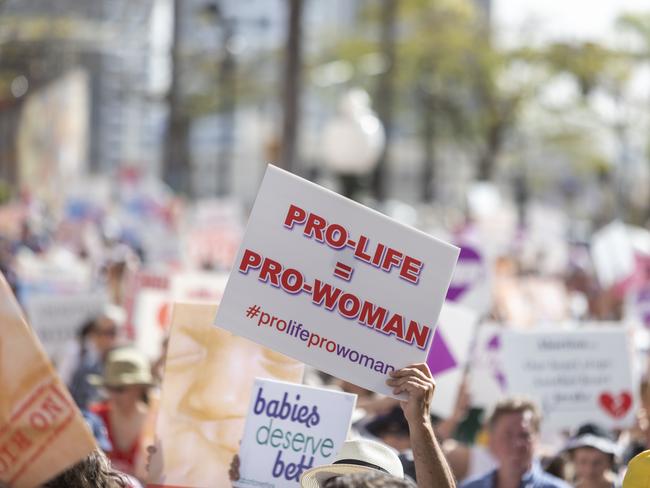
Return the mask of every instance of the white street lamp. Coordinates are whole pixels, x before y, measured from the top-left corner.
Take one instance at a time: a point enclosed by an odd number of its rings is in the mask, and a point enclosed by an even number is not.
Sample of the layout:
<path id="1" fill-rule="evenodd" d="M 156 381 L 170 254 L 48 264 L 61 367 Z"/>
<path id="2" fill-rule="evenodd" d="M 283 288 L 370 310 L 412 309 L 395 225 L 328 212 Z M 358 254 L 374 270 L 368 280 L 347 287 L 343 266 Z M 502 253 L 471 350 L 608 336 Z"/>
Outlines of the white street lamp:
<path id="1" fill-rule="evenodd" d="M 370 96 L 362 89 L 353 89 L 346 93 L 341 100 L 338 113 L 326 126 L 322 138 L 322 150 L 323 158 L 327 166 L 345 179 L 346 177 L 354 179 L 358 177 L 368 175 L 377 164 L 385 143 L 385 136 L 384 129 L 380 121 L 370 107 Z"/>

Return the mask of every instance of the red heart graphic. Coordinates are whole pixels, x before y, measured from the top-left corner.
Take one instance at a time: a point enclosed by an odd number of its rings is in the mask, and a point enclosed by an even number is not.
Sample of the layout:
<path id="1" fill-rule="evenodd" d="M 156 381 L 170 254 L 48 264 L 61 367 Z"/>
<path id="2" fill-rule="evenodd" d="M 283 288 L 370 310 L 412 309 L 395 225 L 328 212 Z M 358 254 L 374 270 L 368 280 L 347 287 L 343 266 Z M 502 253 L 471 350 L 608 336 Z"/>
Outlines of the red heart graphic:
<path id="1" fill-rule="evenodd" d="M 601 393 L 599 397 L 599 404 L 608 414 L 615 418 L 620 418 L 624 416 L 632 406 L 632 396 L 629 391 L 625 391 L 616 397 L 608 392 Z"/>

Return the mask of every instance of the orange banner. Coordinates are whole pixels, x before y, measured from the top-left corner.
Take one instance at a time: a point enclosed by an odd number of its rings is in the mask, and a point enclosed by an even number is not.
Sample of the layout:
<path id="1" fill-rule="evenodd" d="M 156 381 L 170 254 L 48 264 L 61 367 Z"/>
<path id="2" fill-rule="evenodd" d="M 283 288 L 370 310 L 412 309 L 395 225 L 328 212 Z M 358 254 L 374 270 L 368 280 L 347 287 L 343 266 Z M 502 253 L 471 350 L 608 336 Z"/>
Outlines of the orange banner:
<path id="1" fill-rule="evenodd" d="M 30 329 L 10 288 L 4 277 L 0 274 L 0 394 L 0 480 L 15 488 L 32 488 L 41 484 L 82 459 L 95 448 L 94 438 L 69 394 L 53 368 L 34 333 Z"/>

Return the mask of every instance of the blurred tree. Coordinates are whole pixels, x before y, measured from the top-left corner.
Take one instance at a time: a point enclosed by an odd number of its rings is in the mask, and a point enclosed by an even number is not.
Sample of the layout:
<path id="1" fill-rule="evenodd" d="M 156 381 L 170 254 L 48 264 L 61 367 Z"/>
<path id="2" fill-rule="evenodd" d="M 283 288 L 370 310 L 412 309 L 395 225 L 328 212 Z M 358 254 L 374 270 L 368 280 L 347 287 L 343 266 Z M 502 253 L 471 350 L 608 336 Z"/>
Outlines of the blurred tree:
<path id="1" fill-rule="evenodd" d="M 617 21 L 618 26 L 622 31 L 630 33 L 635 36 L 639 43 L 638 49 L 628 53 L 633 59 L 643 63 L 650 63 L 650 12 L 643 13 L 629 13 L 621 15 Z M 646 143 L 646 162 L 650 168 L 650 133 Z M 643 219 L 650 222 L 650 201 L 648 201 Z M 649 104 L 647 109 L 650 115 L 650 96 L 648 99 Z"/>
<path id="2" fill-rule="evenodd" d="M 376 110 L 384 128 L 385 136 L 385 144 L 373 175 L 373 191 L 378 201 L 383 201 L 386 196 L 385 184 L 390 145 L 393 128 L 394 82 L 396 70 L 396 30 L 399 4 L 398 0 L 382 0 L 381 17 L 380 50 L 383 56 L 385 67 L 379 78 L 376 91 Z"/>
<path id="3" fill-rule="evenodd" d="M 288 10 L 288 26 L 284 65 L 284 78 L 282 98 L 283 112 L 283 128 L 281 148 L 281 165 L 289 171 L 296 171 L 296 144 L 298 136 L 302 71 L 302 22 L 303 0 L 287 0 Z"/>
<path id="4" fill-rule="evenodd" d="M 184 105 L 181 77 L 182 70 L 181 61 L 181 32 L 184 10 L 181 5 L 181 0 L 173 0 L 173 28 L 171 54 L 171 76 L 167 102 L 168 100 L 169 114 L 167 124 L 167 131 L 164 144 L 165 144 L 163 167 L 163 179 L 176 191 L 191 197 L 192 193 L 191 183 L 192 179 L 192 172 L 189 145 L 190 116 Z"/>
<path id="5" fill-rule="evenodd" d="M 435 197 L 437 146 L 454 144 L 474 160 L 477 178 L 485 181 L 494 177 L 496 166 L 509 132 L 516 122 L 521 105 L 533 92 L 533 83 L 502 83 L 513 63 L 529 62 L 535 59 L 530 50 L 508 52 L 497 49 L 491 41 L 489 25 L 484 12 L 477 10 L 473 2 L 445 0 L 405 0 L 399 2 L 399 11 L 392 12 L 384 2 L 382 10 L 373 5 L 363 14 L 369 25 L 382 25 L 380 47 L 384 60 L 396 60 L 386 64 L 393 72 L 384 71 L 382 81 L 394 79 L 396 117 L 405 116 L 417 121 L 422 147 L 423 161 L 421 167 L 421 195 L 426 202 Z M 335 55 L 359 67 L 369 55 L 377 52 L 377 42 L 366 35 L 340 42 Z M 394 41 L 386 42 L 386 30 L 392 21 L 396 23 Z M 386 100 L 377 98 L 379 113 L 384 113 Z M 368 84 L 368 80 L 358 79 L 354 81 Z"/>

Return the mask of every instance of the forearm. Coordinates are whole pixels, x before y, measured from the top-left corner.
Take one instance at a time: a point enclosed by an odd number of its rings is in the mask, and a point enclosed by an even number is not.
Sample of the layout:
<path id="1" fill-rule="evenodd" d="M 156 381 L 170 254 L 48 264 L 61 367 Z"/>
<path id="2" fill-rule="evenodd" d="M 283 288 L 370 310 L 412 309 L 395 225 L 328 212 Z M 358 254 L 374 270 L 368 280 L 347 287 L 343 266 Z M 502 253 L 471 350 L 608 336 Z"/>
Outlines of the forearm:
<path id="1" fill-rule="evenodd" d="M 430 421 L 424 420 L 414 425 L 410 425 L 410 436 L 416 473 L 417 483 L 418 488 L 455 488 L 456 484 L 453 475 L 440 446 L 436 438 Z"/>

